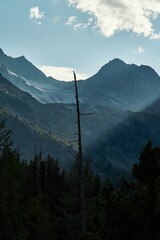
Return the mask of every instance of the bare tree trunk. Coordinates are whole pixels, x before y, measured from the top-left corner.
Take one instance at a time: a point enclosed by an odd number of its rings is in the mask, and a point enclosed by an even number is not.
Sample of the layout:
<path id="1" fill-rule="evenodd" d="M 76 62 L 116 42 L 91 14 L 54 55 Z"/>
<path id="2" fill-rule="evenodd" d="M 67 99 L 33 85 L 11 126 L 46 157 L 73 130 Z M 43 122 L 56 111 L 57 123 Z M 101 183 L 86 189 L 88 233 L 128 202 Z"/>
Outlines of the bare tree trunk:
<path id="1" fill-rule="evenodd" d="M 78 96 L 77 81 L 75 72 L 73 70 L 75 86 L 76 97 L 77 115 L 78 133 L 78 142 L 79 150 L 78 157 L 79 171 L 80 189 L 80 198 L 81 222 L 81 239 L 85 240 L 86 236 L 86 220 L 85 205 L 84 188 L 84 184 L 83 167 L 83 161 L 82 150 L 81 133 L 80 117 L 79 104 Z"/>

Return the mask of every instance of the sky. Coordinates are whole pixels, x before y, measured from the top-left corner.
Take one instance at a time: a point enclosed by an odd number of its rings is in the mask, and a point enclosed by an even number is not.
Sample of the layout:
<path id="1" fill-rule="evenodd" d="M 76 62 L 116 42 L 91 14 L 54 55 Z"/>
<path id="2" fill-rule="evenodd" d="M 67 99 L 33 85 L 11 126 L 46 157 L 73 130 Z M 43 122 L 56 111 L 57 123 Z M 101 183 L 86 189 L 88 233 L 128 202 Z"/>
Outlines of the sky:
<path id="1" fill-rule="evenodd" d="M 148 65 L 155 69 L 158 74 L 160 74 L 160 0 L 67 0 L 0 0 L 0 46 L 7 55 L 14 57 L 18 57 L 23 55 L 31 62 L 46 74 L 60 80 L 73 80 L 73 70 L 75 70 L 79 79 L 84 79 L 94 74 L 105 64 L 115 58 L 119 58 L 129 64 L 133 63 L 139 65 Z"/>

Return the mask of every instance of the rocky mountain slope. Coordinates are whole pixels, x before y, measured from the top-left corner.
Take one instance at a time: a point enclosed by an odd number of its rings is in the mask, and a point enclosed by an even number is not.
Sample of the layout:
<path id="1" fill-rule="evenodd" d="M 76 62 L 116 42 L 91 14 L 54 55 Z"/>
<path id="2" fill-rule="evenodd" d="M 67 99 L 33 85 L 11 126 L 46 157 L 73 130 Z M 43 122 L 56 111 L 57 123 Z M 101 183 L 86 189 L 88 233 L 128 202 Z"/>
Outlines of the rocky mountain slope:
<path id="1" fill-rule="evenodd" d="M 28 93 L 17 88 L 1 75 L 0 76 L 0 98 L 1 108 L 4 108 L 9 114 L 5 114 L 2 119 L 7 118 L 7 124 L 15 133 L 15 138 L 14 138 L 16 145 L 23 153 L 25 158 L 30 159 L 33 155 L 34 149 L 37 148 L 37 151 L 44 151 L 45 155 L 48 152 L 53 153 L 53 156 L 60 158 L 61 163 L 65 164 L 66 159 L 72 160 L 75 156 L 76 146 L 75 141 L 77 140 L 76 131 L 77 133 L 76 112 L 75 105 L 69 104 L 41 104 Z M 82 137 L 84 152 L 87 145 L 103 134 L 104 130 L 107 131 L 115 127 L 118 123 L 123 121 L 128 116 L 128 112 L 120 111 L 103 107 L 91 107 L 87 105 L 81 105 L 81 111 L 84 113 L 91 113 L 91 115 L 85 116 L 81 116 L 82 124 Z"/>
<path id="2" fill-rule="evenodd" d="M 80 89 L 80 96 L 86 98 L 85 102 L 91 105 L 105 105 L 119 109 L 125 109 L 135 111 L 141 110 L 151 102 L 153 102 L 156 98 L 160 96 L 160 78 L 154 70 L 148 66 L 141 65 L 140 67 L 133 64 L 130 65 L 125 63 L 119 59 L 114 59 L 100 69 L 99 72 L 92 77 L 82 82 Z"/>
<path id="3" fill-rule="evenodd" d="M 146 107 L 146 106 L 160 97 L 160 78 L 156 72 L 151 67 L 142 65 L 138 66 L 134 64 L 127 64 L 119 59 L 114 59 L 105 65 L 93 76 L 83 81 L 79 81 L 79 94 L 80 102 L 91 106 L 100 105 L 118 109 L 123 109 L 135 111 L 139 111 Z M 19 88 L 30 93 L 37 100 L 42 103 L 75 103 L 74 82 L 67 82 L 59 81 L 51 77 L 47 77 L 23 56 L 16 58 L 9 57 L 0 49 L 0 72 L 11 82 Z"/>
<path id="4" fill-rule="evenodd" d="M 0 73 L 12 83 L 19 88 L 24 91 L 25 91 L 29 92 L 32 96 L 40 102 L 43 103 L 73 103 L 75 98 L 75 96 L 73 92 L 74 86 L 73 82 L 68 82 L 68 83 L 61 81 L 59 81 L 51 77 L 46 77 L 44 73 L 42 72 L 31 63 L 23 56 L 17 58 L 13 58 L 8 56 L 0 49 Z"/>
<path id="5" fill-rule="evenodd" d="M 160 128 L 160 111 L 159 106 L 160 100 L 160 79 L 156 72 L 151 68 L 147 66 L 143 66 L 129 65 L 118 59 L 115 59 L 107 64 L 96 74 L 87 80 L 78 82 L 80 98 L 80 111 L 85 114 L 92 113 L 89 115 L 81 115 L 82 137 L 84 155 L 92 164 L 93 168 L 104 174 L 115 173 L 119 168 L 128 171 L 131 169 L 133 163 L 137 160 L 139 153 L 148 140 L 152 140 L 154 144 L 159 144 Z M 0 55 L 0 92 L 1 117 L 7 119 L 8 125 L 12 128 L 15 133 L 14 141 L 23 153 L 25 158 L 30 159 L 33 155 L 36 146 L 37 151 L 42 150 L 46 155 L 49 151 L 53 156 L 58 157 L 62 164 L 69 164 L 74 158 L 76 153 L 77 127 L 74 87 L 73 82 L 61 82 L 52 78 L 48 78 L 40 71 L 23 57 L 17 58 L 12 58 L 5 55 L 1 49 Z"/>

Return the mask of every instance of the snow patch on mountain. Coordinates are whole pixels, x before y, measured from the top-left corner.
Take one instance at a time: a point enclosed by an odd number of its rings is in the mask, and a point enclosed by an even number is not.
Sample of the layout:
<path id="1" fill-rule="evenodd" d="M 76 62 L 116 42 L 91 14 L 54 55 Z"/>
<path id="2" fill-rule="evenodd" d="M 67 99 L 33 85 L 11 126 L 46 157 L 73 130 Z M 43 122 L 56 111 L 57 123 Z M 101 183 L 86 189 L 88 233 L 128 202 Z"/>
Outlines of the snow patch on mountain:
<path id="1" fill-rule="evenodd" d="M 120 104 L 114 101 L 115 100 L 110 99 L 112 103 L 117 104 L 115 105 Z"/>
<path id="2" fill-rule="evenodd" d="M 7 70 L 8 74 L 11 75 L 18 77 L 18 75 L 17 75 L 8 69 Z"/>
<path id="3" fill-rule="evenodd" d="M 64 104 L 70 103 L 74 103 L 75 101 L 75 96 L 73 92 L 69 90 L 62 89 L 53 85 L 51 82 L 51 84 L 47 83 L 43 83 L 35 82 L 29 79 L 23 78 L 25 77 L 20 76 L 20 78 L 24 80 L 27 85 L 32 87 L 39 91 L 39 93 L 32 91 L 28 91 L 35 99 L 44 104 L 49 103 L 66 103 Z M 82 102 L 82 100 L 79 101 Z"/>

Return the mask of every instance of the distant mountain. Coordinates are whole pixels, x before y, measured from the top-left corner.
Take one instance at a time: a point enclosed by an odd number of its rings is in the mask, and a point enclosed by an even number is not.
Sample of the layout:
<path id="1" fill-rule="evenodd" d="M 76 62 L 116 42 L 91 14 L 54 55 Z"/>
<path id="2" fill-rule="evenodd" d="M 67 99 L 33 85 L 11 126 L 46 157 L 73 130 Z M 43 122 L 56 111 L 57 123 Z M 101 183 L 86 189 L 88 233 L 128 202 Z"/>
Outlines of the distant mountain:
<path id="1" fill-rule="evenodd" d="M 1 105 L 5 106 L 9 111 L 18 116 L 24 120 L 34 125 L 38 126 L 45 131 L 52 132 L 55 136 L 72 141 L 76 138 L 75 134 L 77 130 L 76 110 L 75 105 L 71 104 L 41 104 L 28 93 L 21 90 L 16 87 L 1 75 L 0 76 L 0 101 Z M 83 143 L 85 146 L 96 138 L 103 133 L 104 129 L 110 129 L 116 126 L 117 123 L 121 122 L 128 116 L 128 112 L 111 109 L 107 107 L 103 106 L 95 107 L 91 107 L 88 105 L 81 105 L 81 112 L 86 113 L 91 113 L 91 115 L 85 116 L 81 116 L 82 126 L 82 133 Z"/>
<path id="2" fill-rule="evenodd" d="M 24 79 L 23 77 L 20 77 L 6 68 L 6 66 L 0 62 L 0 73 L 8 80 L 20 89 L 29 93 L 34 97 L 41 102 L 41 101 L 43 102 L 44 101 L 45 103 L 45 97 L 43 92 L 37 88 L 32 85 L 28 84 L 27 83 Z"/>
<path id="3" fill-rule="evenodd" d="M 54 123 L 49 132 L 49 129 L 45 130 L 44 125 L 46 125 L 45 121 L 48 115 L 50 118 L 50 112 L 47 116 L 47 109 L 43 111 L 43 105 L 34 99 L 30 94 L 23 91 L 17 88 L 6 79 L 0 74 L 0 120 L 6 120 L 7 127 L 12 129 L 14 133 L 14 143 L 19 149 L 25 159 L 29 160 L 33 157 L 36 148 L 37 153 L 40 151 L 42 151 L 44 155 L 51 154 L 56 158 L 59 158 L 61 165 L 71 165 L 73 161 L 74 153 L 73 146 L 63 137 L 57 135 L 54 131 Z M 40 119 L 40 115 L 44 115 L 44 118 Z M 51 121 L 54 121 L 54 112 Z"/>
<path id="4" fill-rule="evenodd" d="M 143 65 L 139 67 L 133 64 L 129 65 L 118 59 L 114 59 L 100 69 L 99 72 L 87 80 L 78 82 L 81 107 L 80 105 L 81 117 L 83 151 L 84 155 L 91 161 L 93 168 L 104 174 L 115 173 L 121 169 L 128 171 L 131 169 L 133 163 L 137 160 L 139 153 L 148 140 L 152 140 L 155 145 L 160 142 L 159 134 L 160 110 L 160 78 L 156 72 L 151 68 Z M 9 126 L 15 130 L 15 142 L 20 148 L 26 157 L 30 158 L 33 153 L 35 147 L 45 153 L 50 152 L 60 159 L 62 164 L 68 161 L 68 165 L 72 161 L 77 150 L 76 142 L 77 124 L 75 104 L 74 82 L 62 82 L 52 78 L 48 78 L 38 69 L 23 57 L 17 58 L 12 58 L 5 55 L 1 49 L 0 54 L 0 108 L 3 109 L 1 116 L 7 119 Z M 84 114 L 91 113 L 87 115 Z"/>
<path id="5" fill-rule="evenodd" d="M 21 76 L 27 79 L 29 79 L 33 81 L 43 82 L 44 83 L 46 79 L 46 77 L 44 73 L 43 73 L 38 69 L 23 56 L 15 58 L 10 57 L 5 54 L 4 53 L 2 49 L 0 49 L 0 60 L 6 67 L 8 69 L 12 72 L 19 76 Z"/>
<path id="6" fill-rule="evenodd" d="M 92 77 L 82 82 L 80 89 L 80 96 L 84 98 L 86 103 L 92 105 L 105 105 L 119 109 L 125 109 L 129 110 L 138 111 L 142 109 L 160 96 L 160 78 L 156 72 L 151 68 L 147 66 L 142 65 L 139 67 L 133 64 L 130 65 L 125 63 L 119 59 L 114 59 L 100 69 L 99 72 Z"/>
<path id="7" fill-rule="evenodd" d="M 0 74 L 0 101 L 1 105 L 6 107 L 10 112 L 16 115 L 34 125 L 40 126 L 39 127 L 39 128 L 44 130 L 45 131 L 49 131 L 53 132 L 55 136 L 63 137 L 67 136 L 69 139 L 69 134 L 67 135 L 68 127 L 67 127 L 69 123 L 69 126 L 71 121 L 69 121 L 65 122 L 64 116 L 67 116 L 68 108 L 66 108 L 60 105 L 54 104 L 48 104 L 44 105 L 39 102 L 28 93 L 21 90 L 15 86 L 6 79 Z"/>
<path id="8" fill-rule="evenodd" d="M 23 56 L 17 58 L 13 58 L 8 56 L 4 53 L 2 49 L 0 49 L 0 73 L 12 83 L 19 88 L 24 91 L 25 91 L 29 92 L 32 96 L 40 102 L 43 103 L 73 103 L 75 99 L 75 95 L 73 91 L 74 87 L 74 84 L 70 82 L 67 83 L 62 81 L 59 81 L 51 77 L 46 77 L 44 73 L 42 72 L 31 63 Z"/>
<path id="9" fill-rule="evenodd" d="M 157 99 L 160 95 L 160 78 L 156 72 L 151 67 L 143 65 L 139 66 L 132 64 L 127 64 L 119 59 L 114 59 L 105 65 L 93 76 L 83 81 L 78 81 L 80 103 L 92 106 L 98 105 L 111 107 L 109 108 L 123 109 L 135 111 L 140 111 Z M 59 81 L 51 77 L 46 77 L 44 73 L 43 73 L 25 58 L 24 56 L 16 58 L 9 57 L 0 49 L 0 71 L 6 78 L 20 89 L 28 92 L 41 103 L 75 103 L 74 82 L 67 82 Z"/>
<path id="10" fill-rule="evenodd" d="M 57 157 L 60 158 L 61 163 L 64 164 L 68 161 L 70 162 L 75 157 L 76 143 L 73 142 L 78 139 L 75 134 L 77 130 L 76 110 L 74 105 L 70 104 L 41 104 L 28 93 L 21 90 L 16 87 L 1 75 L 0 76 L 0 100 L 1 108 L 3 108 L 10 114 L 1 114 L 3 119 L 7 119 L 7 123 L 12 128 L 15 133 L 15 143 L 28 159 L 32 157 L 35 146 L 39 150 L 52 153 Z M 88 144 L 93 142 L 103 134 L 104 130 L 108 131 L 115 127 L 118 123 L 123 122 L 128 115 L 128 112 L 119 111 L 105 107 L 91 107 L 88 105 L 81 105 L 81 109 L 83 113 L 92 113 L 91 115 L 81 116 L 83 149 L 85 150 Z"/>

